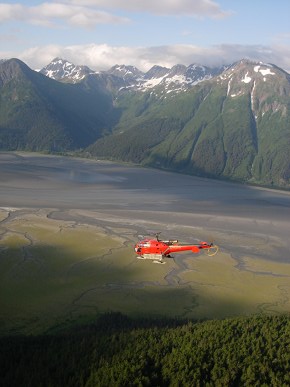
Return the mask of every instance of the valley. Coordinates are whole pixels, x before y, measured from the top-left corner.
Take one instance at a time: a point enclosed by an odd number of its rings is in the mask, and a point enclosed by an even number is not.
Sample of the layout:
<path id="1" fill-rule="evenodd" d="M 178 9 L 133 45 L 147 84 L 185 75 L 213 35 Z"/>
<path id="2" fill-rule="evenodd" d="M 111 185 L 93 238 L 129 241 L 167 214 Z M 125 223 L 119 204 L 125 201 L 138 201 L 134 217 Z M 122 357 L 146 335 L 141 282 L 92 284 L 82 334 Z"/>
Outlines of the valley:
<path id="1" fill-rule="evenodd" d="M 195 319 L 211 319 L 260 313 L 273 314 L 289 312 L 290 243 L 289 239 L 290 193 L 259 188 L 144 168 L 127 164 L 27 153 L 1 152 L 0 157 L 0 308 L 1 312 L 0 333 L 41 333 L 78 323 L 93 321 L 101 312 L 121 312 L 132 317 L 161 316 Z M 188 253 L 177 254 L 163 265 L 136 259 L 133 247 L 140 236 L 160 231 L 163 238 L 172 238 L 189 243 L 196 243 L 202 240 L 213 241 L 221 247 L 219 253 L 214 257 Z"/>
<path id="2" fill-rule="evenodd" d="M 76 66 L 58 58 L 40 72 L 31 69 L 19 59 L 12 59 L 0 62 L 0 151 L 23 151 L 42 152 L 61 155 L 67 154 L 98 159 L 132 163 L 148 167 L 196 176 L 219 179 L 279 189 L 289 190 L 290 165 L 289 146 L 290 142 L 289 121 L 289 109 L 290 81 L 289 74 L 275 65 L 243 59 L 228 66 L 212 69 L 195 65 L 185 66 L 177 65 L 169 69 L 154 65 L 146 74 L 131 66 L 115 66 L 109 70 L 99 73 L 92 72 L 85 66 Z"/>

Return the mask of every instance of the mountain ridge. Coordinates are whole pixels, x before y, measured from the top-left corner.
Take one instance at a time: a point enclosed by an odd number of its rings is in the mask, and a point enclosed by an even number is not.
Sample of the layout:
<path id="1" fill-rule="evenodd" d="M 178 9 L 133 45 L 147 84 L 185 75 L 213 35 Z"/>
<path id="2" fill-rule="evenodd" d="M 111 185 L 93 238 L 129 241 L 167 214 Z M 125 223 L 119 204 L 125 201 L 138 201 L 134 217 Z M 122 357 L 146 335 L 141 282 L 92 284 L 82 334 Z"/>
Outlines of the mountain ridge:
<path id="1" fill-rule="evenodd" d="M 192 64 L 188 66 L 177 64 L 171 68 L 163 67 L 155 64 L 151 69 L 146 72 L 142 72 L 134 66 L 128 65 L 116 65 L 105 71 L 99 71 L 95 72 L 86 66 L 76 66 L 64 59 L 56 58 L 46 66 L 40 70 L 41 73 L 53 79 L 60 81 L 68 81 L 74 83 L 81 81 L 87 74 L 104 75 L 113 75 L 123 80 L 125 84 L 121 87 L 127 87 L 145 91 L 158 85 L 169 86 L 174 89 L 174 84 L 178 86 L 189 87 L 219 74 L 229 66 L 214 67 L 212 68 L 196 64 Z"/>
<path id="2" fill-rule="evenodd" d="M 290 75 L 277 66 L 245 59 L 216 70 L 216 75 L 199 65 L 177 65 L 169 69 L 155 65 L 146 73 L 142 73 L 135 66 L 116 65 L 104 72 L 93 72 L 86 66 L 77 67 L 58 58 L 53 64 L 60 67 L 53 69 L 46 65 L 46 72 L 59 80 L 52 79 L 41 72 L 37 73 L 17 59 L 0 62 L 0 149 L 19 149 L 57 151 L 80 150 L 91 157 L 112 159 L 137 163 L 147 166 L 203 176 L 212 177 L 290 189 L 290 158 L 289 154 L 290 138 L 289 116 L 290 94 Z"/>

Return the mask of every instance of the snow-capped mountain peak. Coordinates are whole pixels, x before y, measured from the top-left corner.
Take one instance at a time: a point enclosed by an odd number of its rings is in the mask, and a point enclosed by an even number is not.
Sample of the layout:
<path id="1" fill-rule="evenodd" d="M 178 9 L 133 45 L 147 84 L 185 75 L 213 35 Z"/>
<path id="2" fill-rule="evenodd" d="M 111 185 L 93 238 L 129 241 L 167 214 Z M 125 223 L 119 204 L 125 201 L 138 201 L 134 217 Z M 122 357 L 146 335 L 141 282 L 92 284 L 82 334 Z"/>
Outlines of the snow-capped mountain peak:
<path id="1" fill-rule="evenodd" d="M 60 58 L 56 58 L 51 62 L 47 66 L 40 70 L 41 73 L 53 79 L 58 80 L 62 80 L 66 79 L 71 82 L 74 83 L 78 82 L 82 79 L 87 75 L 94 72 L 86 66 L 77 66 L 73 64 L 66 60 Z"/>
<path id="2" fill-rule="evenodd" d="M 113 75 L 121 78 L 125 80 L 130 80 L 142 78 L 144 74 L 143 73 L 143 72 L 138 69 L 134 66 L 126 65 L 122 64 L 124 65 L 117 65 L 113 66 L 110 70 L 106 71 L 105 73 Z"/>
<path id="3" fill-rule="evenodd" d="M 134 66 L 126 65 L 116 65 L 107 71 L 95 72 L 90 69 L 86 66 L 78 66 L 73 64 L 66 60 L 59 58 L 55 58 L 52 62 L 42 69 L 40 72 L 45 75 L 56 80 L 74 83 L 79 82 L 85 77 L 90 74 L 104 78 L 109 77 L 114 77 L 115 81 L 113 83 L 116 87 L 117 85 L 122 89 L 145 91 L 149 89 L 153 89 L 157 87 L 164 93 L 173 92 L 179 92 L 187 89 L 203 81 L 208 80 L 224 71 L 225 67 L 215 68 L 211 68 L 196 64 L 192 64 L 188 66 L 178 64 L 170 68 L 164 67 L 157 65 L 153 66 L 150 70 L 144 73 Z"/>

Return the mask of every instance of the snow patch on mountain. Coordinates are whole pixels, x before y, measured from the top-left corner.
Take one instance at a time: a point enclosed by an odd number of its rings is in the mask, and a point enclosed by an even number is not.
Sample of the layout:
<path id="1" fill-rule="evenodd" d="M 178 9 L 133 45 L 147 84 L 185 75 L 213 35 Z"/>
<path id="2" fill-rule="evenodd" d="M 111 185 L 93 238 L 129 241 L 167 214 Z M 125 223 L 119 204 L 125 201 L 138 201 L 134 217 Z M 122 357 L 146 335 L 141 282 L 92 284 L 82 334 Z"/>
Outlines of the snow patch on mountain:
<path id="1" fill-rule="evenodd" d="M 244 77 L 241 81 L 245 83 L 250 83 L 252 79 L 252 78 L 248 76 L 248 72 L 247 72 Z"/>
<path id="2" fill-rule="evenodd" d="M 254 71 L 256 72 L 260 72 L 264 77 L 267 75 L 275 75 L 275 73 L 270 70 L 272 69 L 268 68 L 261 68 L 261 65 L 258 65 L 254 67 Z"/>

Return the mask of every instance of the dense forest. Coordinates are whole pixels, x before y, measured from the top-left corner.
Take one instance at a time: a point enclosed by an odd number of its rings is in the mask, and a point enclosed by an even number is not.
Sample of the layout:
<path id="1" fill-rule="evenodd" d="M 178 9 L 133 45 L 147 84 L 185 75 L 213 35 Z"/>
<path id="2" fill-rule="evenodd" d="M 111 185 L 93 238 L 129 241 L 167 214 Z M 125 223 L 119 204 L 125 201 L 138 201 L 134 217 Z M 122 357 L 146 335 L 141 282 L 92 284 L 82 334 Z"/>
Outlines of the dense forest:
<path id="1" fill-rule="evenodd" d="M 164 320 L 133 320 L 117 313 L 101 316 L 94 324 L 68 329 L 40 336 L 14 336 L 0 338 L 1 386 L 49 387 L 62 386 L 81 386 L 85 387 L 102 386 L 278 386 L 290 386 L 290 316 L 267 316 L 245 317 L 200 322 Z"/>

